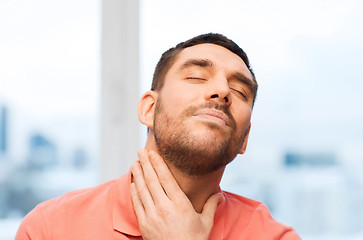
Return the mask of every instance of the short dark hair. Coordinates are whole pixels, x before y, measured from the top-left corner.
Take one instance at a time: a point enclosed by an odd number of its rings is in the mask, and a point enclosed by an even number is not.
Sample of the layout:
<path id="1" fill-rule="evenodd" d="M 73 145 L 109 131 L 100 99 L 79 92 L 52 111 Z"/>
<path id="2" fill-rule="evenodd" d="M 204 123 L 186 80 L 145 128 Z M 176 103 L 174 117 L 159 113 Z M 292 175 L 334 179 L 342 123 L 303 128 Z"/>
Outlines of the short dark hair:
<path id="1" fill-rule="evenodd" d="M 171 67 L 175 61 L 177 56 L 183 49 L 200 44 L 210 43 L 221 46 L 229 50 L 239 56 L 244 62 L 248 68 L 252 75 L 254 84 L 251 86 L 253 94 L 253 105 L 256 98 L 258 85 L 253 71 L 250 65 L 249 60 L 246 53 L 234 42 L 221 34 L 213 33 L 207 33 L 195 37 L 179 44 L 163 53 L 156 67 L 154 72 L 152 85 L 150 90 L 159 90 L 163 87 L 166 75 L 168 71 Z"/>

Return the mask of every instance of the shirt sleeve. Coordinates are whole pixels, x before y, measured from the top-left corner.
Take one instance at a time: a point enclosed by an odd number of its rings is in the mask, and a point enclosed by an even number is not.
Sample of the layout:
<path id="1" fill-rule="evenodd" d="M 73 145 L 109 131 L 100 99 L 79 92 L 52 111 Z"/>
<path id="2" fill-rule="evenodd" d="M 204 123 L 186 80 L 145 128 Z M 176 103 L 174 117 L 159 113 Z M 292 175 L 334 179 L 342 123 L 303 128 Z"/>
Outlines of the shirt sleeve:
<path id="1" fill-rule="evenodd" d="M 46 224 L 42 215 L 41 210 L 38 206 L 26 215 L 21 224 L 19 228 L 15 237 L 15 240 L 42 240 L 51 239 L 47 236 L 46 229 Z"/>

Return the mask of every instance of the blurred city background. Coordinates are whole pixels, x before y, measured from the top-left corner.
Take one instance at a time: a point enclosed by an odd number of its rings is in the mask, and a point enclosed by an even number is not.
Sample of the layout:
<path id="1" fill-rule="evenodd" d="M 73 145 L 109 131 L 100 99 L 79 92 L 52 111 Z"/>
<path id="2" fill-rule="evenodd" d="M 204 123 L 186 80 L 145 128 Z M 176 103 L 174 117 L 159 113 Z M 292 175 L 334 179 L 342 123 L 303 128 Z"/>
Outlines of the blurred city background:
<path id="1" fill-rule="evenodd" d="M 234 0 L 185 1 L 149 0 L 127 1 L 124 6 L 135 4 L 137 13 L 124 18 L 136 21 L 122 23 L 127 33 L 134 32 L 137 37 L 135 54 L 139 63 L 135 78 L 128 81 L 138 81 L 138 89 L 132 94 L 138 97 L 150 87 L 154 67 L 162 53 L 179 42 L 202 33 L 219 32 L 234 40 L 247 52 L 260 86 L 252 120 L 252 126 L 246 155 L 239 156 L 228 166 L 221 185 L 225 189 L 266 203 L 275 219 L 294 227 L 304 240 L 339 239 L 350 240 L 363 239 L 363 114 L 363 62 L 362 3 L 358 0 L 337 1 L 315 0 L 240 1 Z M 13 239 L 23 217 L 39 203 L 72 190 L 96 185 L 104 181 L 106 159 L 101 155 L 102 132 L 105 127 L 101 120 L 105 106 L 101 103 L 102 95 L 108 94 L 107 89 L 101 91 L 104 62 L 101 58 L 105 42 L 104 31 L 105 3 L 112 5 L 116 1 L 100 0 L 31 0 L 0 0 L 0 239 Z M 138 142 L 136 148 L 144 145 L 147 130 L 138 123 L 137 130 Z M 135 105 L 125 100 L 122 105 Z M 129 168 L 118 169 L 121 174 Z M 125 119 L 129 113 L 123 112 Z"/>

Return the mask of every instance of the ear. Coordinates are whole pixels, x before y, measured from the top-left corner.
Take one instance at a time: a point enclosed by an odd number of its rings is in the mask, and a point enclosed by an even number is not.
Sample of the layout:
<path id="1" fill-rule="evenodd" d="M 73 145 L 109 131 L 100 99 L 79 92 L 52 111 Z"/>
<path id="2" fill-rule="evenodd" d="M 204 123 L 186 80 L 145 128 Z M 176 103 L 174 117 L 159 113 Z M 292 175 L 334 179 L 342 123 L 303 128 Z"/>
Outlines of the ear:
<path id="1" fill-rule="evenodd" d="M 239 152 L 239 154 L 244 154 L 246 150 L 247 146 L 248 139 L 251 126 L 251 123 L 250 123 L 246 134 L 244 139 L 243 143 Z"/>
<path id="2" fill-rule="evenodd" d="M 154 111 L 157 98 L 158 94 L 154 91 L 147 91 L 141 98 L 138 105 L 138 116 L 141 123 L 152 129 L 153 127 L 154 115 Z"/>

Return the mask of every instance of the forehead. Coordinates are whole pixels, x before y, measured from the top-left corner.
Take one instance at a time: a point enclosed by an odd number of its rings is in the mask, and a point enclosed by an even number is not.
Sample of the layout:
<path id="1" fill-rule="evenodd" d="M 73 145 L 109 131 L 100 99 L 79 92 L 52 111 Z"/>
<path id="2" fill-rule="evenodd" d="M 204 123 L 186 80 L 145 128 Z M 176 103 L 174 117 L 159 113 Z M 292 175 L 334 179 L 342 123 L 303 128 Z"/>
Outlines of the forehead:
<path id="1" fill-rule="evenodd" d="M 242 59 L 238 55 L 223 47 L 215 44 L 205 43 L 207 44 L 202 44 L 196 45 L 183 49 L 178 55 L 173 65 L 169 70 L 177 69 L 186 62 L 192 59 L 206 59 L 210 60 L 215 68 L 222 68 L 227 71 L 237 71 L 242 73 L 248 77 L 252 79 L 252 75 L 248 68 Z"/>

